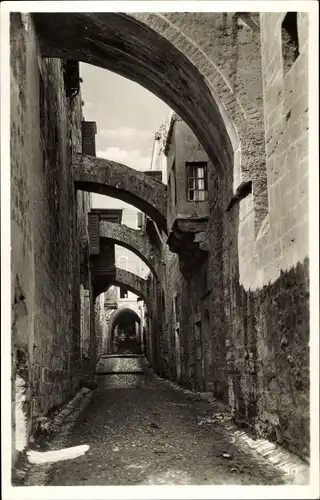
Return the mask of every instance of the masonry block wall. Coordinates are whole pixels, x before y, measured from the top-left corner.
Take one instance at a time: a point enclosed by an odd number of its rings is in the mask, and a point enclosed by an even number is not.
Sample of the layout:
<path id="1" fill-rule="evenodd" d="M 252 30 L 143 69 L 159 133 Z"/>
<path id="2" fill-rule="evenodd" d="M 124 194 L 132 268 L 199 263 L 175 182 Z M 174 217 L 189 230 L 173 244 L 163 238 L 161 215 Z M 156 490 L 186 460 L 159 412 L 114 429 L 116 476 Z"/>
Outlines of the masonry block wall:
<path id="1" fill-rule="evenodd" d="M 82 219 L 90 204 L 90 196 L 75 193 L 70 167 L 73 151 L 78 149 L 81 142 L 81 96 L 75 97 L 72 103 L 67 99 L 63 73 L 63 61 L 55 59 L 42 59 L 38 51 L 37 41 L 31 17 L 23 14 L 12 14 L 11 21 L 11 163 L 12 216 L 11 237 L 13 241 L 11 259 L 12 283 L 12 328 L 13 388 L 22 386 L 13 397 L 13 448 L 20 452 L 26 446 L 29 436 L 36 431 L 38 418 L 49 413 L 74 395 L 79 385 L 82 374 L 80 360 L 80 272 L 79 230 L 83 225 Z"/>
<path id="2" fill-rule="evenodd" d="M 264 107 L 266 164 L 268 187 L 268 212 L 258 232 L 255 231 L 255 221 L 252 213 L 256 202 L 253 195 L 240 202 L 239 211 L 234 211 L 229 219 L 224 241 L 224 277 L 228 292 L 225 296 L 226 338 L 229 397 L 235 418 L 239 423 L 246 421 L 258 432 L 287 446 L 306 458 L 309 453 L 309 284 L 308 257 L 308 55 L 307 39 L 308 21 L 307 15 L 297 14 L 297 25 L 299 50 L 296 58 L 291 61 L 291 67 L 287 68 L 284 43 L 283 23 L 286 14 L 261 14 L 262 67 Z M 238 253 L 239 268 L 234 265 Z"/>
<path id="3" fill-rule="evenodd" d="M 160 286 L 167 300 L 161 321 L 166 324 L 160 340 L 158 331 L 150 350 L 156 354 L 155 367 L 167 377 L 178 380 L 187 387 L 203 391 L 212 391 L 215 396 L 229 403 L 235 421 L 307 458 L 309 453 L 309 335 L 308 204 L 308 51 L 307 43 L 308 19 L 306 14 L 297 14 L 299 53 L 288 68 L 285 60 L 283 25 L 285 13 L 260 15 L 261 41 L 261 83 L 257 87 L 257 95 L 263 115 L 263 151 L 256 156 L 252 149 L 246 150 L 246 141 L 240 140 L 239 151 L 235 149 L 233 169 L 227 165 L 221 176 L 212 165 L 208 172 L 209 215 L 207 236 L 209 249 L 207 257 L 196 266 L 190 261 L 191 275 L 186 277 L 181 272 L 182 256 L 171 254 L 163 242 L 163 260 L 167 264 L 160 274 Z M 227 211 L 227 207 L 236 189 L 243 180 L 252 180 L 253 191 Z M 261 178 L 260 197 L 254 186 Z M 190 153 L 186 146 L 185 150 L 186 162 Z"/>

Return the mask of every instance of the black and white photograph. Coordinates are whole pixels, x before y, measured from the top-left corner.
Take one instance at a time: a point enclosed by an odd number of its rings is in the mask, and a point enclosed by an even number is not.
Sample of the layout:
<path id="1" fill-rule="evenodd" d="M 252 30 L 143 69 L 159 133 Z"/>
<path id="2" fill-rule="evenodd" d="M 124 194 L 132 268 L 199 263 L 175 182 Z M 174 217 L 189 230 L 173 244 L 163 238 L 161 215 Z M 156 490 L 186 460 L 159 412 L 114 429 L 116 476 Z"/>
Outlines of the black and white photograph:
<path id="1" fill-rule="evenodd" d="M 1 162 L 2 456 L 3 500 L 213 498 L 319 498 L 319 282 L 318 149 L 318 3 L 314 1 L 96 2 L 10 2 L 1 6 Z"/>

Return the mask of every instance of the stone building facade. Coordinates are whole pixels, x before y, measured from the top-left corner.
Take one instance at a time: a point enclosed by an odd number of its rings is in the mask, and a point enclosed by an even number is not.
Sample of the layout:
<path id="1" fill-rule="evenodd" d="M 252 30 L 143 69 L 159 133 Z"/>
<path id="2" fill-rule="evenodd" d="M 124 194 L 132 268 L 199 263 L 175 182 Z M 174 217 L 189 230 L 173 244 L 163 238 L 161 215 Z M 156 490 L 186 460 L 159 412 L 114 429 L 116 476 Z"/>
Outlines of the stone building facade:
<path id="1" fill-rule="evenodd" d="M 288 446 L 306 457 L 309 449 L 309 413 L 308 409 L 309 387 L 309 341 L 306 332 L 309 322 L 308 239 L 308 135 L 307 48 L 305 44 L 305 20 L 299 24 L 300 40 L 300 57 L 291 64 L 287 74 L 283 75 L 283 47 L 279 44 L 280 16 L 271 51 L 263 55 L 267 61 L 261 79 L 268 95 L 264 113 L 266 149 L 268 212 L 261 223 L 255 219 L 255 200 L 252 191 L 253 180 L 233 182 L 233 187 L 228 189 L 228 177 L 217 178 L 213 164 L 190 128 L 176 115 L 172 115 L 167 131 L 166 142 L 168 194 L 168 237 L 163 233 L 158 233 L 161 243 L 160 292 L 156 295 L 157 283 L 150 274 L 149 285 L 157 302 L 152 311 L 152 322 L 161 322 L 161 332 L 154 333 L 158 338 L 149 342 L 149 355 L 162 375 L 176 379 L 188 388 L 209 392 L 229 403 L 236 423 L 250 427 L 258 434 Z M 261 17 L 262 40 L 272 41 L 271 23 L 268 14 Z M 258 222 L 261 229 L 254 232 Z M 299 80 L 300 86 L 293 85 Z"/>
<path id="2" fill-rule="evenodd" d="M 156 372 L 194 390 L 209 391 L 229 405 L 235 421 L 307 458 L 309 454 L 309 295 L 308 192 L 308 13 L 135 13 L 131 14 L 41 13 L 30 15 L 16 13 L 11 16 L 11 111 L 12 287 L 12 407 L 14 460 L 37 432 L 37 422 L 70 399 L 85 380 L 92 379 L 98 355 L 103 351 L 102 310 L 106 298 L 96 299 L 113 285 L 127 288 L 144 298 L 146 334 L 144 341 L 147 356 Z M 78 61 L 89 62 L 132 78 L 163 99 L 175 110 L 165 140 L 167 186 L 149 173 L 138 172 L 116 163 L 96 157 L 84 141 Z M 117 266 L 114 240 L 99 236 L 99 222 L 96 218 L 97 251 L 92 253 L 87 214 L 91 213 L 91 192 L 113 196 L 131 204 L 147 215 L 138 234 L 148 240 L 152 272 L 147 279 Z M 99 44 L 92 43 L 99 32 Z"/>

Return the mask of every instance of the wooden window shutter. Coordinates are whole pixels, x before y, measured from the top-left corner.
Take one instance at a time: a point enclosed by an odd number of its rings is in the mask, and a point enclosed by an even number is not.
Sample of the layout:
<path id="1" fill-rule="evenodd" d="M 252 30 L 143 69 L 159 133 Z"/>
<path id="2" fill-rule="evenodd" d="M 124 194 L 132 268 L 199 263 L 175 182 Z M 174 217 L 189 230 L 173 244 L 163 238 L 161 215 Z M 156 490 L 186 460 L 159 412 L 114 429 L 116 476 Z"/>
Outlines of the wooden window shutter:
<path id="1" fill-rule="evenodd" d="M 97 131 L 96 122 L 82 121 L 82 152 L 85 154 L 92 156 L 96 156 L 95 133 L 96 135 Z"/>
<path id="2" fill-rule="evenodd" d="M 89 213 L 88 216 L 89 241 L 90 255 L 98 255 L 100 252 L 100 245 L 99 224 L 99 213 Z"/>

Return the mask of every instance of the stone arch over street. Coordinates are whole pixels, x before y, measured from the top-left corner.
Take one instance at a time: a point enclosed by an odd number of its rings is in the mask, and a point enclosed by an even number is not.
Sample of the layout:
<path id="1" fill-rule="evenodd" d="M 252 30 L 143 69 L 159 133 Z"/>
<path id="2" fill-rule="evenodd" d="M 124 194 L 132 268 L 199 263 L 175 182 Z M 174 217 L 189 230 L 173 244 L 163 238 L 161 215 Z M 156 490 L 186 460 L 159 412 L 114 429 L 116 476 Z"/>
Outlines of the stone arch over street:
<path id="1" fill-rule="evenodd" d="M 147 233 L 140 230 L 136 230 L 122 224 L 112 223 L 114 222 L 100 221 L 100 238 L 105 238 L 128 249 L 137 255 L 140 259 L 144 261 L 156 277 L 157 279 L 158 275 L 155 266 L 155 260 L 158 256 L 157 248 L 151 243 Z"/>
<path id="2" fill-rule="evenodd" d="M 131 352 L 141 351 L 141 346 L 139 345 L 140 339 L 140 331 L 138 336 L 137 333 L 137 324 L 140 330 L 141 319 L 138 314 L 130 308 L 124 306 L 114 311 L 114 312 L 110 318 L 108 327 L 109 331 L 108 330 L 109 343 L 110 347 L 114 349 L 114 345 L 116 338 L 114 337 L 119 337 L 119 334 L 122 330 L 127 338 L 130 333 L 132 338 L 135 333 L 135 339 L 122 339 L 127 344 L 123 347 L 131 348 Z M 118 326 L 118 332 L 115 331 Z M 118 343 L 119 345 L 119 338 Z"/>
<path id="3" fill-rule="evenodd" d="M 109 327 L 111 332 L 113 331 L 115 326 L 123 316 L 126 316 L 133 321 L 134 321 L 140 324 L 141 321 L 139 316 L 136 311 L 135 312 L 132 308 L 125 306 L 123 306 L 114 311 L 109 320 Z"/>
<path id="4" fill-rule="evenodd" d="M 158 224 L 162 231 L 167 232 L 166 216 L 167 196 L 167 189 L 165 185 L 154 180 L 142 172 L 138 171 L 116 162 L 82 154 L 75 154 L 73 157 L 73 169 L 75 185 L 78 189 L 114 197 L 134 206 L 148 215 Z"/>
<path id="5" fill-rule="evenodd" d="M 96 276 L 94 288 L 94 293 L 95 297 L 108 290 L 111 285 L 122 286 L 126 288 L 130 291 L 135 294 L 143 300 L 147 301 L 148 297 L 147 284 L 147 280 L 144 279 L 135 274 L 125 270 L 116 267 L 114 271 L 110 269 L 110 273 L 103 275 L 103 274 Z"/>
<path id="6" fill-rule="evenodd" d="M 37 13 L 33 14 L 39 38 L 41 52 L 44 57 L 57 57 L 65 59 L 75 59 L 113 71 L 140 84 L 163 100 L 185 120 L 196 134 L 215 164 L 217 171 L 233 167 L 233 150 L 226 127 L 219 108 L 205 79 L 198 69 L 196 60 L 193 64 L 189 46 L 185 54 L 181 46 L 174 46 L 173 38 L 177 38 L 176 28 L 168 40 L 163 33 L 168 29 L 165 24 L 170 22 L 156 15 L 133 15 L 108 13 L 90 14 L 85 13 L 53 14 Z M 230 84 L 226 83 L 212 63 L 207 59 L 207 64 L 214 73 L 213 80 L 217 79 L 216 88 L 222 88 L 221 99 L 226 88 L 229 99 L 232 95 Z M 232 109 L 241 109 L 236 100 L 234 101 Z M 59 40 L 55 37 L 58 29 Z"/>
<path id="7" fill-rule="evenodd" d="M 257 235 L 268 211 L 268 201 L 263 124 L 260 23 L 259 14 L 227 13 L 198 13 L 195 19 L 192 13 L 128 13 L 35 13 L 34 19 L 43 56 L 77 60 L 113 71 L 142 85 L 168 104 L 191 128 L 210 157 L 218 175 L 224 172 L 231 175 L 231 186 L 235 192 L 241 182 L 252 181 L 254 231 Z M 250 71 L 237 75 L 237 61 L 250 60 Z M 208 46 L 208 32 L 214 42 Z M 57 28 L 59 32 L 59 41 L 56 37 Z M 193 26 L 190 32 L 190 20 Z"/>

